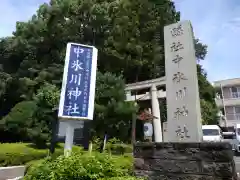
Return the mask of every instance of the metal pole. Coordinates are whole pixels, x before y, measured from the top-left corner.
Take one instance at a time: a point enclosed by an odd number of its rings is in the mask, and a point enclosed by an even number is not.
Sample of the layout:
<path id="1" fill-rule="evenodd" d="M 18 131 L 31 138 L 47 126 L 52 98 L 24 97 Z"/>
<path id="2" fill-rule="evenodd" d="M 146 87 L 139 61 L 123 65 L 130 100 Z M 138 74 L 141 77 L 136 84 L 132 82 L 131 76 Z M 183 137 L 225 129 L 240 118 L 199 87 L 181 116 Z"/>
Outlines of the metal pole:
<path id="1" fill-rule="evenodd" d="M 65 141 L 64 154 L 66 157 L 70 156 L 71 154 L 73 143 L 74 132 L 74 128 L 71 123 L 72 122 L 68 122 L 67 124 L 66 133 Z"/>
<path id="2" fill-rule="evenodd" d="M 225 120 L 225 125 L 227 128 L 227 118 L 226 114 L 225 101 L 224 97 L 222 84 L 220 84 L 221 92 L 222 96 L 222 100 L 224 112 Z"/>
<path id="3" fill-rule="evenodd" d="M 92 140 L 91 137 L 91 131 L 92 121 L 82 121 L 83 123 L 83 135 L 82 144 L 84 148 L 84 150 L 89 150 L 90 141 Z"/>
<path id="4" fill-rule="evenodd" d="M 56 145 L 57 143 L 57 138 L 59 137 L 57 137 L 59 125 L 58 120 L 58 118 L 57 118 L 53 120 L 52 123 L 52 135 L 51 139 L 50 152 L 52 154 L 54 154 Z"/>

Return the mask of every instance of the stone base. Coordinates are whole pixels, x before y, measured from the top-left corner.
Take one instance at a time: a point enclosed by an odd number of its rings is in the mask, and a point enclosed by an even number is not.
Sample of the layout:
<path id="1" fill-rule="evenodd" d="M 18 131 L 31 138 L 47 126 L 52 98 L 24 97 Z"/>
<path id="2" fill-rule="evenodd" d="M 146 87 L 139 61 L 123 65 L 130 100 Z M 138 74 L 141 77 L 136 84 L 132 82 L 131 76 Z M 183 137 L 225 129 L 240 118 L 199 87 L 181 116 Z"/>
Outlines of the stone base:
<path id="1" fill-rule="evenodd" d="M 235 168 L 235 163 L 233 157 L 232 146 L 228 143 L 220 142 L 222 143 L 205 142 L 200 143 L 136 143 L 134 146 L 134 171 L 136 176 L 141 177 L 145 177 L 151 180 L 195 180 L 237 180 L 237 176 Z"/>

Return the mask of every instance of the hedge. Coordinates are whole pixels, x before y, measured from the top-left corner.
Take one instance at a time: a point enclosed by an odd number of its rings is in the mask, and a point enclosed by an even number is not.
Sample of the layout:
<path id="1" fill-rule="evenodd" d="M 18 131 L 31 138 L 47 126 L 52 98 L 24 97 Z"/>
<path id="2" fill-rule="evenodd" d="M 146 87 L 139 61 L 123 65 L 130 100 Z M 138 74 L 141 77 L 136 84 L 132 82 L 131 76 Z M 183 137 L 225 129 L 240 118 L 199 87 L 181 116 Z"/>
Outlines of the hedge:
<path id="1" fill-rule="evenodd" d="M 109 144 L 111 143 L 107 144 L 106 148 L 109 153 L 116 154 L 120 154 L 122 155 L 126 153 L 131 153 L 133 152 L 133 148 L 132 145 L 125 144 L 121 143 L 115 144 Z"/>
<path id="2" fill-rule="evenodd" d="M 24 143 L 3 143 L 5 144 L 0 144 L 0 166 L 3 167 L 1 166 L 7 167 L 5 166 L 23 165 L 31 161 L 42 159 L 48 156 L 49 154 L 49 150 L 47 149 L 36 149 L 32 144 Z M 63 146 L 61 143 L 56 150 L 53 156 L 56 157 L 63 154 Z M 79 147 L 73 147 L 73 151 L 76 151 L 82 149 Z"/>
<path id="3" fill-rule="evenodd" d="M 146 180 L 142 178 L 139 178 L 131 176 L 126 176 L 124 177 L 118 177 L 104 178 L 99 180 Z"/>
<path id="4" fill-rule="evenodd" d="M 100 153 L 94 152 L 90 154 L 88 153 L 82 153 L 72 153 L 72 155 L 68 157 L 61 156 L 56 159 L 47 158 L 43 161 L 29 169 L 24 179 L 27 180 L 54 180 L 58 179 L 59 180 L 73 179 L 96 180 L 100 179 L 105 180 L 109 179 L 114 180 L 133 180 L 138 179 L 132 176 L 132 171 L 133 161 L 131 156 L 119 156 L 109 155 L 105 153 Z"/>
<path id="5" fill-rule="evenodd" d="M 109 153 L 114 154 L 119 154 L 117 155 L 121 154 L 122 155 L 128 153 L 126 154 L 134 152 L 133 151 L 133 146 L 130 144 L 126 144 L 115 138 L 111 138 L 113 139 L 109 139 L 107 142 L 105 150 L 106 151 Z M 99 138 L 94 138 L 93 143 L 93 150 L 97 150 L 99 151 L 101 147 L 101 145 L 103 142 L 104 141 Z"/>

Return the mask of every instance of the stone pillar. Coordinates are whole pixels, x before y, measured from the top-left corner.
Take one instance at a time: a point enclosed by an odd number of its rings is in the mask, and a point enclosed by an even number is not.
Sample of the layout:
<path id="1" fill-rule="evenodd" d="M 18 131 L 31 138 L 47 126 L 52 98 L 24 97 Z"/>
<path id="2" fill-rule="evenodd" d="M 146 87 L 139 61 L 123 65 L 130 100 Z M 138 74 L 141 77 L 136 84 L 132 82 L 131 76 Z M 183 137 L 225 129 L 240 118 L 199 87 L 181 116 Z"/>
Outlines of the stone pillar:
<path id="1" fill-rule="evenodd" d="M 131 91 L 125 91 L 126 97 L 127 102 L 128 101 L 131 100 Z"/>
<path id="2" fill-rule="evenodd" d="M 165 62 L 166 81 L 167 115 L 167 135 L 168 141 L 173 142 L 202 142 L 202 131 L 201 114 L 199 94 L 198 80 L 197 73 L 197 67 L 195 53 L 194 38 L 191 23 L 188 21 L 184 21 L 173 24 L 164 27 L 164 34 Z"/>
<path id="3" fill-rule="evenodd" d="M 157 118 L 155 118 L 153 119 L 154 135 L 155 139 L 153 140 L 156 142 L 162 142 L 162 130 L 161 125 L 160 110 L 158 98 L 157 93 L 157 89 L 155 85 L 152 85 L 151 90 L 151 99 L 152 111 L 152 115 Z"/>

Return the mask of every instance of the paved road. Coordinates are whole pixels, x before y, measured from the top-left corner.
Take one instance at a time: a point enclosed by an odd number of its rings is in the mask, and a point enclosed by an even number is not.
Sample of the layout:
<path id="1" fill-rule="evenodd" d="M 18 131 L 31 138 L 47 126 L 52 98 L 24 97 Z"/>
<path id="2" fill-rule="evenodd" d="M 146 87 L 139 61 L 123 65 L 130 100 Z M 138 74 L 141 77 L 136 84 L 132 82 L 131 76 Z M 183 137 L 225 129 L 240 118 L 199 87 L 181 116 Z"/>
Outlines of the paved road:
<path id="1" fill-rule="evenodd" d="M 0 180 L 4 180 L 13 179 L 15 180 L 16 177 L 24 176 L 24 172 L 25 168 L 24 166 L 13 166 L 11 167 L 0 167 Z"/>

